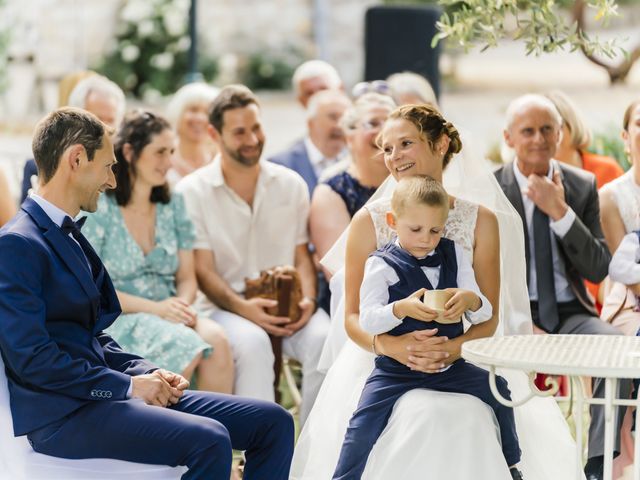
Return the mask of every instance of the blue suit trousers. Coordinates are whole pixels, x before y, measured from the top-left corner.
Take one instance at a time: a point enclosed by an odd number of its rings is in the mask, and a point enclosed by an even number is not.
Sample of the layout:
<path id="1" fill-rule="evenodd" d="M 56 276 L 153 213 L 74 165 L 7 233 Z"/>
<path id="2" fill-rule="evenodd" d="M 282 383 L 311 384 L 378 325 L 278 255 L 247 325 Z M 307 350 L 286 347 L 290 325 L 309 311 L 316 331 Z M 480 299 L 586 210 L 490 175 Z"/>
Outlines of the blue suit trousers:
<path id="1" fill-rule="evenodd" d="M 288 412 L 274 403 L 208 392 L 186 391 L 177 405 L 165 408 L 147 405 L 139 399 L 120 401 L 97 401 L 82 407 L 63 419 L 29 434 L 28 438 L 35 451 L 52 456 L 72 459 L 93 458 L 111 458 L 134 462 L 175 466 L 182 465 L 189 467 L 182 479 L 204 479 L 227 480 L 231 476 L 232 448 L 246 451 L 245 480 L 269 479 L 274 480 L 288 480 L 293 449 L 294 431 L 293 422 Z"/>
<path id="2" fill-rule="evenodd" d="M 350 421 L 345 437 L 336 469 L 333 476 L 333 480 L 359 480 L 363 474 L 369 454 L 386 425 L 396 402 L 403 394 L 411 390 L 420 388 L 446 392 L 470 394 L 480 399 L 492 408 L 499 424 L 503 453 L 509 466 L 517 464 L 520 460 L 520 452 L 512 409 L 504 406 L 497 401 L 490 390 L 487 371 L 462 360 L 455 361 L 446 371 L 435 374 L 429 374 L 413 371 L 398 363 L 396 368 L 380 368 L 379 363 L 386 365 L 384 357 L 377 357 L 376 366 L 366 382 L 357 408 Z M 510 399 L 510 393 L 506 380 L 497 376 L 496 383 L 499 391 L 503 397 Z"/>

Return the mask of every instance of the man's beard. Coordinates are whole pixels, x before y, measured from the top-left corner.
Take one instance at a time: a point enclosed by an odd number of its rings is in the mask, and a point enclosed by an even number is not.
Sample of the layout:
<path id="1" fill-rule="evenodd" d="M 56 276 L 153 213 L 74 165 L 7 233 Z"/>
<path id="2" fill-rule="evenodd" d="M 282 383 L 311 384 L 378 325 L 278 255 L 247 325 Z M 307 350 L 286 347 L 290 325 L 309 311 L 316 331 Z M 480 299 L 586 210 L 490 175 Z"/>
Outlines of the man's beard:
<path id="1" fill-rule="evenodd" d="M 241 154 L 239 150 L 233 150 L 230 148 L 223 142 L 223 148 L 228 155 L 234 160 L 240 164 L 248 167 L 256 165 L 259 161 L 264 147 L 264 142 L 260 142 L 256 147 L 258 151 L 255 157 L 248 157 Z"/>

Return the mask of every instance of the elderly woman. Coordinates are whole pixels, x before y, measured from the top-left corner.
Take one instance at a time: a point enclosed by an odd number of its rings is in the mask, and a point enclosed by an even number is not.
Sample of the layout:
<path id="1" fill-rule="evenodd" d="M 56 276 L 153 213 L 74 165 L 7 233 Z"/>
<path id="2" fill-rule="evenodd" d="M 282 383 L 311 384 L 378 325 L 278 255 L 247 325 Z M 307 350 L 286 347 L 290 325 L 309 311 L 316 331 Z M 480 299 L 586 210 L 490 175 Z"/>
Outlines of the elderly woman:
<path id="1" fill-rule="evenodd" d="M 367 93 L 357 99 L 355 103 L 343 114 L 340 124 L 345 132 L 347 145 L 351 158 L 347 169 L 327 179 L 316 188 L 311 203 L 309 226 L 311 238 L 319 257 L 323 257 L 348 225 L 352 217 L 369 199 L 389 174 L 380 151 L 374 141 L 389 114 L 395 107 L 393 100 L 387 96 L 374 93 Z"/>
<path id="2" fill-rule="evenodd" d="M 109 270 L 124 314 L 109 328 L 109 333 L 126 350 L 146 358 L 161 367 L 189 378 L 196 372 L 199 389 L 231 394 L 233 382 L 233 365 L 230 348 L 221 328 L 209 319 L 200 318 L 190 304 L 195 300 L 197 287 L 192 249 L 195 233 L 186 212 L 182 197 L 169 191 L 166 176 L 174 150 L 175 136 L 168 122 L 163 118 L 146 111 L 136 111 L 125 118 L 117 135 L 114 148 L 118 162 L 114 169 L 118 187 L 101 197 L 97 212 L 89 216 L 83 231 Z"/>
<path id="3" fill-rule="evenodd" d="M 562 162 L 593 173 L 596 177 L 596 182 L 598 189 L 623 174 L 623 170 L 614 158 L 591 153 L 586 150 L 591 142 L 591 132 L 572 101 L 561 91 L 553 91 L 544 95 L 554 103 L 563 120 L 562 133 L 562 139 L 556 152 L 555 158 Z"/>
<path id="4" fill-rule="evenodd" d="M 390 75 L 386 80 L 389 86 L 391 95 L 395 101 L 399 106 L 411 104 L 428 104 L 437 107 L 438 103 L 434 90 L 428 81 L 422 76 L 416 73 L 407 71 Z"/>
<path id="5" fill-rule="evenodd" d="M 218 89 L 202 82 L 186 84 L 176 92 L 167 106 L 167 116 L 178 136 L 178 143 L 177 150 L 172 162 L 172 167 L 168 174 L 168 182 L 173 186 L 183 177 L 210 162 L 216 154 L 216 148 L 207 131 L 208 123 L 208 107 L 218 93 Z"/>

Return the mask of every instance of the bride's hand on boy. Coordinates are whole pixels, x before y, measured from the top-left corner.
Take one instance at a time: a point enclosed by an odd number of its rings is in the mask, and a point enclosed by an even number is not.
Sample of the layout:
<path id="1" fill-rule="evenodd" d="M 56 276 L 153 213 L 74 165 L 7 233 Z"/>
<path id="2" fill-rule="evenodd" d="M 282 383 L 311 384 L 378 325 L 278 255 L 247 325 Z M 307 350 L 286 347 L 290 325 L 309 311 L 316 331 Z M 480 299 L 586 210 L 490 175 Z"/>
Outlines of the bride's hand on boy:
<path id="1" fill-rule="evenodd" d="M 406 298 L 393 303 L 393 313 L 396 318 L 401 319 L 408 317 L 427 322 L 435 320 L 437 317 L 437 312 L 426 306 L 422 300 L 426 288 L 421 288 Z"/>
<path id="2" fill-rule="evenodd" d="M 437 336 L 438 329 L 429 329 L 427 330 L 417 331 L 406 334 L 409 338 L 409 342 L 406 347 L 408 355 L 405 364 L 412 370 L 419 371 L 425 373 L 437 373 L 448 364 L 447 358 L 451 355 L 448 351 L 447 347 L 450 342 L 448 338 L 444 336 Z"/>
<path id="3" fill-rule="evenodd" d="M 474 311 L 480 308 L 480 299 L 475 293 L 469 290 L 454 288 L 449 288 L 444 291 L 453 293 L 453 295 L 444 306 L 445 310 L 443 314 L 443 318 L 450 320 L 460 318 L 465 311 L 470 310 Z"/>

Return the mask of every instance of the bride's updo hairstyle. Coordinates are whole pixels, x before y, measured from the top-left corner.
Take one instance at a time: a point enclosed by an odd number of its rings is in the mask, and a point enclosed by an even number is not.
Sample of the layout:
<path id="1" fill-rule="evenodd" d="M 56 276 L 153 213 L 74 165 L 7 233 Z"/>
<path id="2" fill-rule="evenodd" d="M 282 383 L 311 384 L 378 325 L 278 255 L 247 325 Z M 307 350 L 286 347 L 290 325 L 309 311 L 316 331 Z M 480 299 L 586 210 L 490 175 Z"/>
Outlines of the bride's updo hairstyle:
<path id="1" fill-rule="evenodd" d="M 462 149 L 462 144 L 459 133 L 455 126 L 450 122 L 446 120 L 436 108 L 430 105 L 424 104 L 420 105 L 407 105 L 399 107 L 389 115 L 388 120 L 401 119 L 411 122 L 418 130 L 427 142 L 431 150 L 435 151 L 435 145 L 442 135 L 446 135 L 450 140 L 448 149 L 443 158 L 443 169 L 446 168 L 452 157 Z"/>

